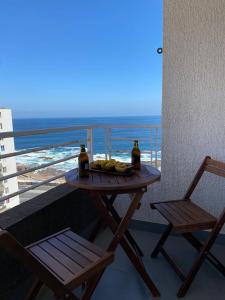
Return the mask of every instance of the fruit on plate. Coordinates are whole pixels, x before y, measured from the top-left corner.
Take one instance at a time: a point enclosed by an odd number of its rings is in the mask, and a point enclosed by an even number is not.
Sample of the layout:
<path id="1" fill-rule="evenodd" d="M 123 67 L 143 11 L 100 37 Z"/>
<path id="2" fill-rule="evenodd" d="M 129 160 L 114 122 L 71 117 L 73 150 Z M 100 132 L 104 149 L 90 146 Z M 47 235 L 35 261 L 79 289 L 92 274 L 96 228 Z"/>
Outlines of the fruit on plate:
<path id="1" fill-rule="evenodd" d="M 123 173 L 128 171 L 131 170 L 131 166 L 125 163 L 119 162 L 117 162 L 115 166 L 115 170 L 118 172 Z"/>
<path id="2" fill-rule="evenodd" d="M 107 160 L 98 160 L 99 164 L 100 164 L 101 168 L 104 168 L 104 165 L 109 161 Z"/>
<path id="3" fill-rule="evenodd" d="M 114 171 L 121 173 L 129 172 L 132 168 L 133 167 L 129 164 L 117 161 L 115 159 L 112 159 L 108 160 L 97 160 L 90 163 L 90 168 L 93 169 L 97 170 Z"/>
<path id="4" fill-rule="evenodd" d="M 113 171 L 115 169 L 116 161 L 117 160 L 111 159 L 110 160 L 106 160 L 106 163 L 103 164 L 102 169 L 110 171 Z"/>
<path id="5" fill-rule="evenodd" d="M 99 162 L 98 161 L 94 161 L 90 163 L 90 168 L 92 169 L 96 169 L 97 170 L 101 169 L 101 166 Z"/>

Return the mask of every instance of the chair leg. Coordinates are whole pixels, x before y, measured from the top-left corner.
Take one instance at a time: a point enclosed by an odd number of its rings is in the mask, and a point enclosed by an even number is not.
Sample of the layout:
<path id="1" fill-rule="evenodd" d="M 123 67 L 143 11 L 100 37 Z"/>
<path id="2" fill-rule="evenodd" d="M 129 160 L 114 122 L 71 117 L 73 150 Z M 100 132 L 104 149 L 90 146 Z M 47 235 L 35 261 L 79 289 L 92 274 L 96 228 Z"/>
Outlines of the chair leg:
<path id="1" fill-rule="evenodd" d="M 201 251 L 201 253 L 199 257 L 197 258 L 187 276 L 185 280 L 181 286 L 177 294 L 178 297 L 184 297 L 186 294 L 196 275 L 205 259 L 205 250 L 203 251 Z"/>
<path id="2" fill-rule="evenodd" d="M 158 257 L 157 256 L 159 253 L 161 248 L 162 248 L 166 241 L 172 229 L 172 224 L 169 224 L 166 229 L 164 233 L 162 235 L 156 246 L 153 251 L 151 255 L 152 258 Z"/>
<path id="3" fill-rule="evenodd" d="M 86 289 L 84 291 L 83 295 L 81 296 L 81 300 L 89 300 L 93 294 L 97 286 L 97 285 L 101 278 L 104 272 L 104 270 L 102 270 L 102 271 L 95 275 L 96 276 L 88 280 Z"/>
<path id="4" fill-rule="evenodd" d="M 224 276 L 225 276 L 225 267 L 219 259 L 214 256 L 211 252 L 207 252 L 209 253 L 206 253 L 206 259 Z M 203 246 L 202 242 L 197 239 L 193 234 L 189 233 L 184 233 L 183 235 L 186 240 L 199 252 L 200 252 Z"/>
<path id="5" fill-rule="evenodd" d="M 35 299 L 39 292 L 43 284 L 39 279 L 35 279 L 32 286 L 28 292 L 24 300 L 31 300 Z"/>

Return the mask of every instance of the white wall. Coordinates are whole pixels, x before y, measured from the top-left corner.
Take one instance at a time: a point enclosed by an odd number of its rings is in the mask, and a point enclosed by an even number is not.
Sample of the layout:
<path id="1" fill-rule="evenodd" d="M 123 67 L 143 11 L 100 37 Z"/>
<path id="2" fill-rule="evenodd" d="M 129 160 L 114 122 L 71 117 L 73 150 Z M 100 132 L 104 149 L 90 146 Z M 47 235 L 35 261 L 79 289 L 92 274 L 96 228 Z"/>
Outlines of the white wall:
<path id="1" fill-rule="evenodd" d="M 162 179 L 160 184 L 155 184 L 149 193 L 141 210 L 136 213 L 135 218 L 140 220 L 158 222 L 162 222 L 161 218 L 149 209 L 149 200 L 162 200 L 182 197 L 190 182 L 192 177 L 205 155 L 210 155 L 214 158 L 225 161 L 225 0 L 164 0 L 164 22 L 163 87 L 163 126 L 162 149 Z M 217 179 L 210 175 L 205 177 L 197 191 L 193 196 L 196 201 L 217 216 L 225 205 L 225 180 Z M 124 210 L 123 204 L 120 209 Z"/>

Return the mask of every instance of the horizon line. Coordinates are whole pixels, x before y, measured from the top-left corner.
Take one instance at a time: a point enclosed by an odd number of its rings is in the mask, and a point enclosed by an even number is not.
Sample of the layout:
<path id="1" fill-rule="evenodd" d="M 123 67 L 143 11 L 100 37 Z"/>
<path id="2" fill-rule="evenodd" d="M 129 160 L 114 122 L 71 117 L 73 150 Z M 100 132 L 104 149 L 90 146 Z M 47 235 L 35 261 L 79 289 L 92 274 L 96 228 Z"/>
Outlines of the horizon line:
<path id="1" fill-rule="evenodd" d="M 57 117 L 59 116 L 53 117 L 13 117 L 14 121 L 16 119 L 68 119 L 85 118 L 114 118 L 119 117 L 117 118 L 128 117 L 158 117 L 160 116 L 161 118 L 161 114 L 155 114 L 153 115 L 128 115 L 112 116 L 87 116 L 85 117 L 81 116 L 77 117 Z"/>

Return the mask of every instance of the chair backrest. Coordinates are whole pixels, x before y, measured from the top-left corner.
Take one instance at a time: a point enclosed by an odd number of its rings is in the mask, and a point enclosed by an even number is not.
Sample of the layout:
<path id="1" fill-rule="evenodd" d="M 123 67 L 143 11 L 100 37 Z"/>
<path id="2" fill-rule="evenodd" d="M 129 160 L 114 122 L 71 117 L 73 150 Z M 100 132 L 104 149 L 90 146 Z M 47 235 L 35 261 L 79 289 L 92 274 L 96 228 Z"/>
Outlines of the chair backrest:
<path id="1" fill-rule="evenodd" d="M 225 178 L 225 163 L 212 159 L 208 156 L 206 156 L 203 161 L 197 172 L 186 193 L 183 199 L 190 199 L 191 196 L 202 176 L 205 171 Z M 223 208 L 223 210 L 217 220 L 217 223 L 214 229 L 215 233 L 215 235 L 218 234 L 225 222 L 225 208 Z"/>
<path id="2" fill-rule="evenodd" d="M 207 158 L 206 163 L 205 161 L 205 166 L 204 170 L 208 172 L 212 173 L 218 176 L 224 177 L 225 179 L 225 163 L 223 162 L 219 162 L 221 161 L 214 160 L 210 158 Z"/>
<path id="3" fill-rule="evenodd" d="M 225 163 L 212 159 L 208 156 L 206 156 L 203 161 L 194 177 L 194 178 L 186 192 L 184 196 L 184 199 L 189 199 L 199 182 L 202 176 L 205 171 L 225 178 Z"/>
<path id="4" fill-rule="evenodd" d="M 54 288 L 56 289 L 57 288 L 64 289 L 64 287 L 51 272 L 40 263 L 34 256 L 29 253 L 26 248 L 25 248 L 6 230 L 4 230 L 0 228 L 0 250 L 2 249 L 1 248 L 5 250 L 20 261 L 32 271 L 33 271 L 36 276 L 50 288 L 54 290 Z"/>

